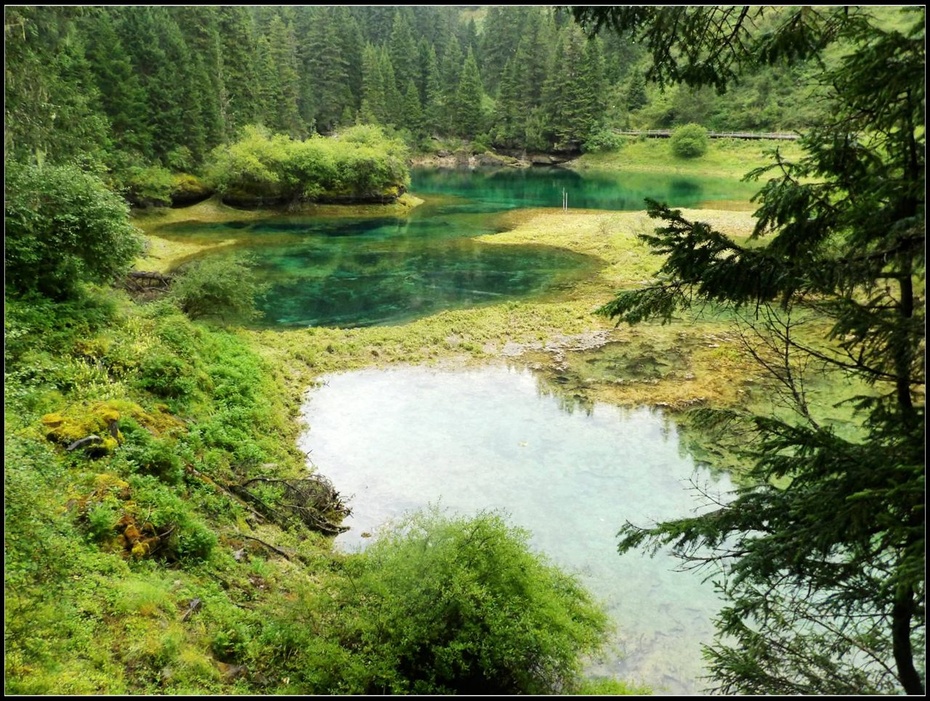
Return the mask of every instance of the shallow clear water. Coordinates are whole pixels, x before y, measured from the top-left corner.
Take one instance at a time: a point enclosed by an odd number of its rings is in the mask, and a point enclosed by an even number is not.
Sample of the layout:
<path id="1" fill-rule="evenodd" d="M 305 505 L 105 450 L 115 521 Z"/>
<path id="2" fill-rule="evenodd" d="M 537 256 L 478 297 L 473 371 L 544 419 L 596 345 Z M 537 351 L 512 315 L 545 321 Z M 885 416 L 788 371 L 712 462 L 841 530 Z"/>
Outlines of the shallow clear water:
<path id="1" fill-rule="evenodd" d="M 208 255 L 249 255 L 261 280 L 269 285 L 269 292 L 259 305 L 265 314 L 263 325 L 274 327 L 332 326 L 349 327 L 402 323 L 446 309 L 471 307 L 508 299 L 552 296 L 581 278 L 593 275 L 601 261 L 559 248 L 527 245 L 498 245 L 476 241 L 474 237 L 499 231 L 496 214 L 518 208 L 561 207 L 563 190 L 568 193 L 570 207 L 641 211 L 646 196 L 662 200 L 673 206 L 696 206 L 706 199 L 749 199 L 745 183 L 718 179 L 685 178 L 671 174 L 580 174 L 561 168 L 482 170 L 413 170 L 410 191 L 426 200 L 404 217 L 276 215 L 261 219 L 215 223 L 185 222 L 163 226 L 152 233 L 175 240 L 204 243 L 235 240 L 237 244 Z"/>
<path id="2" fill-rule="evenodd" d="M 271 287 L 259 306 L 265 314 L 265 324 L 274 327 L 319 326 L 352 327 L 404 322 L 446 309 L 476 306 L 501 300 L 556 293 L 581 277 L 591 275 L 600 264 L 596 259 L 549 246 L 501 246 L 474 241 L 472 237 L 493 232 L 486 216 L 456 213 L 438 214 L 435 207 L 400 218 L 370 218 L 275 216 L 255 222 L 232 222 L 221 224 L 186 223 L 160 229 L 157 235 L 184 240 L 237 239 L 239 245 L 209 255 L 249 255 L 259 279 Z"/>
<path id="3" fill-rule="evenodd" d="M 651 559 L 638 553 L 618 554 L 616 533 L 626 520 L 644 526 L 658 520 L 689 515 L 706 503 L 694 492 L 695 483 L 715 494 L 733 489 L 727 477 L 713 477 L 681 450 L 674 425 L 660 413 L 647 409 L 628 410 L 597 403 L 591 412 L 566 411 L 566 403 L 542 392 L 533 373 L 500 365 L 480 368 L 444 371 L 420 367 L 364 370 L 325 376 L 324 385 L 309 392 L 303 414 L 310 427 L 299 443 L 319 471 L 331 479 L 339 492 L 348 497 L 353 513 L 345 523 L 351 529 L 336 539 L 336 546 L 350 550 L 365 546 L 366 534 L 405 512 L 436 503 L 465 515 L 484 509 L 502 510 L 513 523 L 532 531 L 532 545 L 565 569 L 574 572 L 603 601 L 619 629 L 614 645 L 602 662 L 592 662 L 589 672 L 649 684 L 657 694 L 695 694 L 703 689 L 697 678 L 704 673 L 699 645 L 712 639 L 711 618 L 720 606 L 710 584 L 703 584 L 699 573 L 674 571 L 679 562 L 665 553 Z"/>
<path id="4" fill-rule="evenodd" d="M 704 202 L 749 200 L 758 189 L 758 184 L 723 178 L 685 176 L 672 173 L 586 172 L 582 174 L 566 168 L 539 166 L 526 169 L 509 168 L 491 169 L 434 169 L 418 168 L 411 171 L 411 192 L 420 195 L 439 194 L 460 196 L 462 201 L 446 205 L 451 211 L 494 212 L 518 208 L 537 207 L 563 207 L 563 191 L 570 209 L 645 210 L 645 198 L 666 202 L 671 207 L 699 208 Z"/>

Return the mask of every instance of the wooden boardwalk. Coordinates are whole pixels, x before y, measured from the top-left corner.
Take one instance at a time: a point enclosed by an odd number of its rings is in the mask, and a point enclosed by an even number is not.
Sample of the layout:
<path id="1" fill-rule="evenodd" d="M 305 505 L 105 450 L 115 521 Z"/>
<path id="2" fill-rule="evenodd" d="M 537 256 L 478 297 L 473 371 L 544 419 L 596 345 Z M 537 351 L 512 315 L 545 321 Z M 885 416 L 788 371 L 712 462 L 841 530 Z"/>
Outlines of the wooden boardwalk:
<path id="1" fill-rule="evenodd" d="M 752 140 L 796 140 L 800 138 L 800 135 L 796 133 L 764 133 L 742 132 L 708 132 L 708 137 L 717 139 L 724 138 L 728 138 Z M 614 130 L 614 133 L 619 135 L 642 136 L 653 138 L 669 138 L 672 134 L 674 130 Z"/>

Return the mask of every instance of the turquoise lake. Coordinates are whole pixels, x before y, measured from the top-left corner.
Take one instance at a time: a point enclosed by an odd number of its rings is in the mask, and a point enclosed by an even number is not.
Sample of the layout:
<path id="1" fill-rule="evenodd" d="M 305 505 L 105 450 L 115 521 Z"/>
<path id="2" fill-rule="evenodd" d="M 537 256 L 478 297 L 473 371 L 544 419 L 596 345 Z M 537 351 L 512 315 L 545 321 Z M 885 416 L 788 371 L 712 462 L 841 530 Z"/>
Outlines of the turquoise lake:
<path id="1" fill-rule="evenodd" d="M 205 242 L 235 239 L 235 246 L 209 255 L 249 255 L 259 278 L 270 287 L 260 306 L 265 315 L 262 325 L 280 328 L 315 326 L 352 327 L 404 323 L 442 310 L 476 306 L 512 299 L 554 296 L 599 268 L 599 260 L 555 247 L 526 245 L 502 246 L 475 241 L 473 237 L 501 231 L 498 214 L 521 208 L 561 207 L 564 192 L 571 208 L 642 211 L 647 196 L 677 207 L 696 207 L 707 201 L 749 199 L 754 187 L 734 180 L 688 178 L 671 174 L 584 174 L 561 168 L 482 170 L 413 170 L 410 191 L 426 201 L 404 217 L 367 217 L 284 215 L 219 223 L 182 222 L 161 227 L 151 233 L 173 240 Z"/>

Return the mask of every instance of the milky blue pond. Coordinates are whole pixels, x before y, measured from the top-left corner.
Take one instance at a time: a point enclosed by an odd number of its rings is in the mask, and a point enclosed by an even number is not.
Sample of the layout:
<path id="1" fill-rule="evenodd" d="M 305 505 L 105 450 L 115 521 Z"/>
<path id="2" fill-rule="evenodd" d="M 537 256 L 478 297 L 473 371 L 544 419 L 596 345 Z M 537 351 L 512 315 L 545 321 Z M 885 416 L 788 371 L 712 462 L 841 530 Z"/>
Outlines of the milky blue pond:
<path id="1" fill-rule="evenodd" d="M 605 659 L 590 664 L 589 672 L 649 684 L 657 694 L 696 694 L 703 689 L 697 677 L 705 673 L 698 646 L 712 639 L 711 618 L 720 606 L 712 588 L 697 573 L 674 571 L 679 562 L 665 553 L 651 559 L 639 553 L 618 554 L 616 533 L 626 520 L 645 526 L 658 520 L 690 515 L 707 504 L 694 490 L 697 485 L 713 494 L 733 489 L 727 477 L 713 477 L 680 448 L 675 425 L 660 413 L 649 409 L 628 410 L 596 403 L 591 412 L 565 410 L 566 403 L 542 392 L 532 372 L 503 365 L 445 371 L 420 367 L 364 370 L 324 376 L 323 385 L 310 391 L 302 411 L 309 427 L 299 442 L 314 464 L 348 500 L 354 512 L 345 523 L 351 530 L 335 539 L 338 547 L 350 550 L 362 547 L 384 522 L 434 503 L 466 515 L 484 509 L 500 510 L 532 533 L 532 545 L 562 567 L 575 573 L 605 604 L 619 631 Z"/>

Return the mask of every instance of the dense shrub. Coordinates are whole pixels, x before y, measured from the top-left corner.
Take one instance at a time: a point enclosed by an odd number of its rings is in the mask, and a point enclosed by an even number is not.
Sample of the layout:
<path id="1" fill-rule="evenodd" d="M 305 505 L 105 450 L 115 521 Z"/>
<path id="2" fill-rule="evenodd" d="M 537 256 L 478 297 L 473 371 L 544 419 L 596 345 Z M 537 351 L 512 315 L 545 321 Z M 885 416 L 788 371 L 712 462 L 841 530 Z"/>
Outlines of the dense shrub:
<path id="1" fill-rule="evenodd" d="M 164 352 L 157 352 L 146 356 L 140 365 L 138 377 L 135 381 L 136 386 L 164 399 L 184 399 L 189 397 L 196 388 L 190 364 L 178 356 Z"/>
<path id="2" fill-rule="evenodd" d="M 406 163 L 406 149 L 402 142 L 387 137 L 380 128 L 369 125 L 360 125 L 346 130 L 336 137 L 314 136 L 301 142 L 279 134 L 272 135 L 258 127 L 247 127 L 238 142 L 215 149 L 208 165 L 207 179 L 228 201 L 244 203 L 265 203 L 336 198 L 374 199 L 396 197 L 409 183 L 409 173 Z"/>
<path id="3" fill-rule="evenodd" d="M 681 158 L 696 158 L 704 155 L 707 151 L 709 142 L 707 129 L 697 124 L 692 123 L 676 128 L 673 132 L 670 139 L 670 144 L 673 154 Z"/>
<path id="4" fill-rule="evenodd" d="M 264 287 L 258 283 L 248 261 L 240 258 L 220 256 L 211 256 L 188 264 L 182 269 L 172 284 L 169 296 L 191 319 L 210 317 L 232 319 L 253 320 L 261 317 L 262 313 L 257 309 L 256 300 L 264 291 Z"/>
<path id="5" fill-rule="evenodd" d="M 619 150 L 625 142 L 624 137 L 616 133 L 612 129 L 605 128 L 594 131 L 584 143 L 581 149 L 586 153 L 590 153 L 611 152 Z"/>
<path id="6" fill-rule="evenodd" d="M 159 166 L 150 166 L 146 167 L 134 167 L 127 170 L 124 194 L 130 204 L 138 207 L 157 206 L 168 206 L 171 202 L 171 195 L 174 188 L 174 177 L 169 169 Z"/>
<path id="7" fill-rule="evenodd" d="M 7 290 L 23 293 L 34 292 L 59 300 L 75 297 L 82 282 L 108 283 L 127 271 L 136 257 L 142 253 L 142 238 L 130 223 L 128 206 L 97 178 L 72 166 L 34 166 L 7 162 L 5 200 L 5 269 Z"/>
<path id="8" fill-rule="evenodd" d="M 356 642 L 358 653 L 367 661 L 360 691 L 368 693 L 461 693 L 530 694 L 571 693 L 580 682 L 580 654 L 594 650 L 602 643 L 607 618 L 578 582 L 529 549 L 527 532 L 510 526 L 497 514 L 484 513 L 472 518 L 448 518 L 433 510 L 416 515 L 381 537 L 360 556 L 360 571 L 343 593 L 354 619 L 347 636 Z"/>

